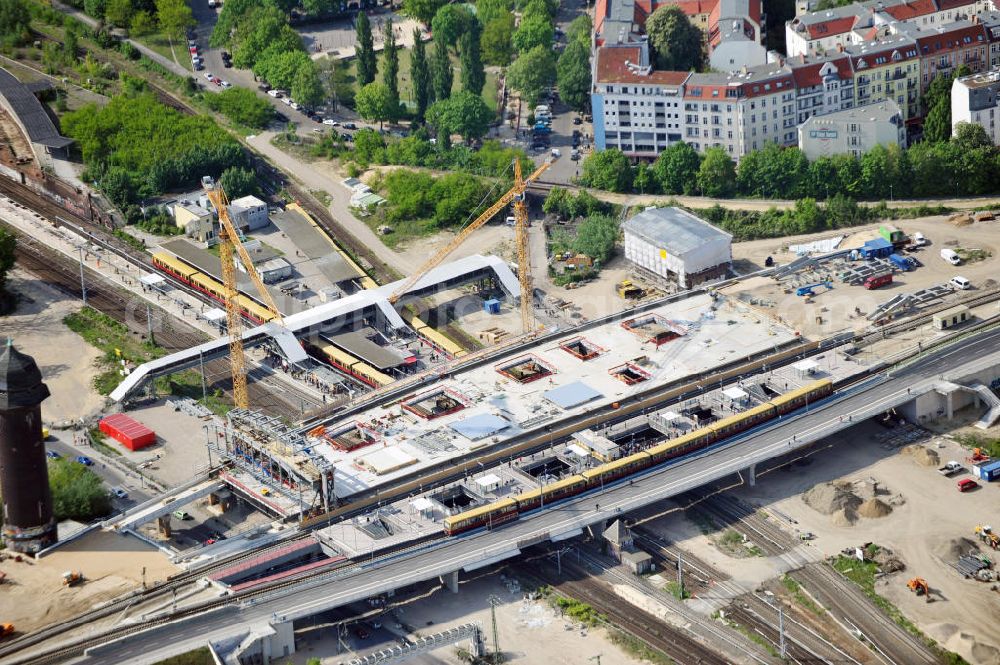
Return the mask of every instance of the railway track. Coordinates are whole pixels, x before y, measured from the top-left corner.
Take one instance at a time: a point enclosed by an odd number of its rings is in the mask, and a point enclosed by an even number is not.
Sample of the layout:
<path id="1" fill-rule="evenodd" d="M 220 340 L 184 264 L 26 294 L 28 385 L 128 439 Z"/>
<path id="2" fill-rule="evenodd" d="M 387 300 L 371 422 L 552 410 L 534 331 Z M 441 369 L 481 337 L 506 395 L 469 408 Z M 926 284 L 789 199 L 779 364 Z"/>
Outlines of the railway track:
<path id="1" fill-rule="evenodd" d="M 531 579 L 550 586 L 563 596 L 587 603 L 607 618 L 609 623 L 639 640 L 651 649 L 665 654 L 679 663 L 706 665 L 723 665 L 729 662 L 725 658 L 685 631 L 666 624 L 656 617 L 628 603 L 607 588 L 606 583 L 591 577 L 591 573 L 567 558 L 562 564 L 564 576 L 556 576 L 547 565 L 529 567 L 523 563 L 514 564 L 513 569 L 519 577 Z"/>
<path id="2" fill-rule="evenodd" d="M 885 663 L 892 665 L 906 665 L 938 662 L 937 657 L 924 643 L 900 627 L 848 580 L 842 577 L 826 563 L 810 563 L 790 550 L 798 543 L 791 535 L 759 511 L 725 494 L 708 497 L 701 505 L 711 513 L 746 531 L 751 540 L 770 556 L 780 556 L 796 568 L 790 575 L 808 589 L 837 619 L 839 623 L 850 631 L 854 628 L 860 631 Z"/>

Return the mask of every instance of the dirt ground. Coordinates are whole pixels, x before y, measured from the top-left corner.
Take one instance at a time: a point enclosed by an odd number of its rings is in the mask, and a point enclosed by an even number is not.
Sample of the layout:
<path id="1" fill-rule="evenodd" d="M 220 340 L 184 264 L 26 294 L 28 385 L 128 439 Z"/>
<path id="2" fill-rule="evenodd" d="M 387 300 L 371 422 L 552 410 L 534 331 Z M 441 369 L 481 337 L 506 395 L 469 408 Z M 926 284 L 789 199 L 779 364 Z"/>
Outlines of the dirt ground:
<path id="1" fill-rule="evenodd" d="M 0 570 L 7 574 L 7 583 L 0 585 L 0 605 L 3 609 L 2 621 L 14 623 L 17 632 L 27 632 L 75 615 L 97 604 L 127 592 L 142 582 L 142 572 L 145 567 L 147 584 L 164 579 L 178 570 L 159 552 L 133 537 L 96 530 L 56 550 L 51 554 L 37 561 L 17 562 L 11 559 L 0 562 Z M 63 587 L 61 579 L 62 573 L 69 570 L 83 572 L 85 580 L 84 584 L 71 588 Z"/>
<path id="2" fill-rule="evenodd" d="M 101 354 L 61 322 L 65 316 L 80 309 L 81 303 L 34 279 L 20 269 L 15 269 L 10 275 L 9 288 L 21 297 L 16 311 L 0 320 L 0 335 L 12 338 L 18 350 L 34 357 L 52 394 L 42 405 L 42 415 L 45 424 L 54 425 L 87 417 L 103 408 L 104 398 L 92 388 L 93 364 Z"/>
<path id="3" fill-rule="evenodd" d="M 1000 602 L 988 584 L 963 579 L 950 565 L 954 559 L 953 549 L 962 545 L 960 539 L 976 540 L 972 530 L 977 524 L 990 523 L 1000 507 L 1000 493 L 990 484 L 972 493 L 958 493 L 954 483 L 964 475 L 945 479 L 932 467 L 920 465 L 911 455 L 903 454 L 875 439 L 884 429 L 868 422 L 841 434 L 836 440 L 829 441 L 829 448 L 794 466 L 758 476 L 757 486 L 737 490 L 742 498 L 795 521 L 794 528 L 815 533 L 814 545 L 826 556 L 836 555 L 844 548 L 874 542 L 892 549 L 906 565 L 906 570 L 877 581 L 876 590 L 895 604 L 927 634 L 974 663 L 1000 663 Z M 817 484 L 838 480 L 861 481 L 875 480 L 893 511 L 885 517 L 859 519 L 852 527 L 805 504 L 802 494 Z M 948 438 L 936 437 L 927 444 L 944 461 L 965 459 L 966 452 Z M 905 581 L 916 575 L 927 579 L 935 602 L 927 603 L 907 590 Z M 741 563 L 727 568 L 734 571 L 745 564 Z"/>
<path id="4" fill-rule="evenodd" d="M 628 665 L 639 662 L 608 641 L 606 630 L 594 628 L 582 630 L 559 617 L 545 600 L 523 600 L 524 592 L 515 587 L 513 592 L 503 583 L 498 575 L 487 575 L 462 583 L 458 595 L 442 590 L 404 607 L 399 620 L 416 631 L 406 635 L 411 639 L 419 635 L 424 636 L 470 622 L 477 622 L 483 627 L 488 648 L 493 648 L 489 598 L 493 594 L 502 602 L 497 608 L 497 623 L 500 646 L 506 657 L 505 662 L 527 665 L 585 665 L 591 658 L 599 655 L 603 665 Z M 349 660 L 348 653 L 337 654 L 333 630 L 308 632 L 306 640 L 301 641 L 291 663 L 302 665 L 310 658 L 320 658 L 322 665 L 331 665 Z M 424 665 L 435 664 L 457 665 L 463 662 L 456 656 L 456 647 L 467 648 L 468 642 L 437 650 L 428 656 L 411 658 L 408 662 Z M 347 641 L 361 656 L 376 650 L 386 642 L 371 638 L 361 645 L 352 633 Z M 387 639 L 396 639 L 386 628 L 377 632 Z"/>
<path id="5" fill-rule="evenodd" d="M 166 404 L 167 399 L 161 399 L 152 404 L 129 410 L 128 415 L 157 433 L 157 442 L 153 445 L 132 453 L 120 445 L 117 449 L 131 461 L 137 464 L 153 460 L 152 464 L 145 472 L 168 487 L 179 485 L 191 479 L 197 469 L 205 467 L 208 463 L 205 432 L 203 428 L 208 421 L 196 418 L 181 411 L 175 411 Z"/>
<path id="6" fill-rule="evenodd" d="M 819 287 L 811 302 L 794 294 L 792 280 L 785 280 L 781 285 L 769 278 L 756 279 L 725 290 L 730 295 L 742 293 L 744 298 L 756 298 L 758 309 L 770 316 L 782 320 L 807 336 L 823 336 L 847 329 L 861 330 L 870 324 L 864 316 L 880 304 L 901 293 L 910 293 L 933 285 L 946 283 L 958 274 L 972 281 L 973 290 L 985 287 L 1000 274 L 1000 222 L 981 222 L 959 227 L 952 224 L 943 216 L 897 221 L 897 226 L 909 235 L 919 231 L 927 237 L 931 244 L 911 254 L 923 264 L 914 271 L 895 275 L 892 285 L 870 291 L 861 286 L 851 286 L 834 279 L 832 291 Z M 785 238 L 737 243 L 732 246 L 737 269 L 744 273 L 763 268 L 766 257 L 771 256 L 779 264 L 788 263 L 797 257 L 786 249 L 792 245 L 844 235 L 840 248 L 855 247 L 876 236 L 878 224 L 858 228 Z M 955 267 L 941 259 L 939 253 L 942 248 L 984 249 L 992 254 L 990 259 Z M 832 267 L 824 271 L 834 278 L 838 268 Z"/>

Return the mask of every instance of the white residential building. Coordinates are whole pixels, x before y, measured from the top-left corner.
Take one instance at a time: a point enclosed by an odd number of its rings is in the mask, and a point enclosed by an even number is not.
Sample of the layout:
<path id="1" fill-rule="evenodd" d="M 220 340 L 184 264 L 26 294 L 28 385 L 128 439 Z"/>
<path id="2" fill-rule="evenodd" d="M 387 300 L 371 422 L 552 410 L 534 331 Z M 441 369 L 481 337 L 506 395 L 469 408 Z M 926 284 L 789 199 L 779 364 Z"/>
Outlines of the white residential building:
<path id="1" fill-rule="evenodd" d="M 990 71 L 990 72 L 968 76 L 957 79 L 953 82 L 951 92 L 952 128 L 954 133 L 961 122 L 977 124 L 982 126 L 995 145 L 1000 145 L 1000 71 Z"/>
<path id="2" fill-rule="evenodd" d="M 625 257 L 638 267 L 662 278 L 677 282 L 681 287 L 688 288 L 708 280 L 723 276 L 729 271 L 732 261 L 731 245 L 732 236 L 688 212 L 676 207 L 646 209 L 623 223 Z"/>
<path id="3" fill-rule="evenodd" d="M 799 147 L 810 160 L 842 154 L 848 154 L 859 157 L 877 145 L 906 147 L 906 132 L 901 110 L 895 102 L 887 100 L 882 102 L 809 118 L 798 129 Z"/>
<path id="4" fill-rule="evenodd" d="M 255 196 L 250 195 L 231 201 L 229 209 L 230 218 L 238 228 L 253 230 L 266 226 L 269 222 L 267 204 Z"/>

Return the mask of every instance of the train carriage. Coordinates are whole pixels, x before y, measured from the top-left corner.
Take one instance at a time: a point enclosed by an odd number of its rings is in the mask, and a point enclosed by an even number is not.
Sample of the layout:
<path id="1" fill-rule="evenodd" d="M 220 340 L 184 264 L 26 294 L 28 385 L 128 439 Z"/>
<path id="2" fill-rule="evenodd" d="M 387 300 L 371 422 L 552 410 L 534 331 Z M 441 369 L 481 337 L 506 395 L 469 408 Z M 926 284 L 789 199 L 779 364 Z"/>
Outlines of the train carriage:
<path id="1" fill-rule="evenodd" d="M 832 394 L 833 386 L 831 379 L 823 379 L 783 394 L 773 399 L 770 403 L 776 407 L 777 413 L 782 414 L 788 413 Z"/>
<path id="2" fill-rule="evenodd" d="M 770 403 L 765 403 L 739 413 L 729 416 L 707 426 L 715 435 L 716 439 L 730 436 L 773 418 L 776 412 L 775 406 Z"/>
<path id="3" fill-rule="evenodd" d="M 580 475 L 574 475 L 523 493 L 513 497 L 518 505 L 518 511 L 522 513 L 541 506 L 543 496 L 545 503 L 554 502 L 576 494 L 586 488 L 586 480 Z"/>
<path id="4" fill-rule="evenodd" d="M 613 462 L 607 463 L 586 471 L 581 474 L 586 481 L 588 488 L 597 487 L 649 467 L 652 463 L 650 455 L 646 452 L 641 452 L 620 459 Z"/>
<path id="5" fill-rule="evenodd" d="M 491 503 L 444 518 L 444 530 L 447 535 L 453 535 L 482 526 L 490 528 L 517 518 L 518 514 L 518 506 L 514 499 L 507 498 Z"/>

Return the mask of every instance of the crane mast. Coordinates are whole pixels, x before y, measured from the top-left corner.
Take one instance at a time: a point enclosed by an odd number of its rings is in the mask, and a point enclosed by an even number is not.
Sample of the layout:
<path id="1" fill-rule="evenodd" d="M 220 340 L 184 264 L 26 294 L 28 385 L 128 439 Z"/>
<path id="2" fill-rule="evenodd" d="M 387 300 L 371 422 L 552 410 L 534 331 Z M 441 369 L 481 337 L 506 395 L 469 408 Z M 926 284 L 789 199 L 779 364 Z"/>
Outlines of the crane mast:
<path id="1" fill-rule="evenodd" d="M 529 220 L 525 198 L 525 190 L 526 184 L 522 179 L 520 160 L 514 159 L 514 168 L 515 188 L 517 192 L 514 196 L 514 206 L 516 229 L 516 243 L 518 259 L 518 274 L 520 285 L 520 309 L 523 332 L 528 333 L 534 331 L 533 293 L 530 258 L 530 250 L 528 242 L 528 230 Z"/>

